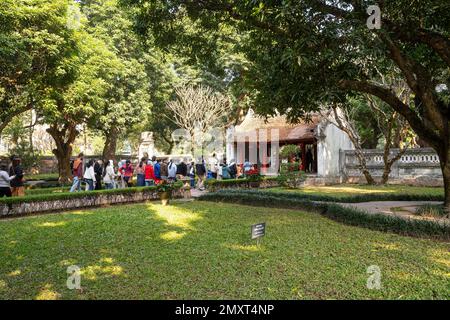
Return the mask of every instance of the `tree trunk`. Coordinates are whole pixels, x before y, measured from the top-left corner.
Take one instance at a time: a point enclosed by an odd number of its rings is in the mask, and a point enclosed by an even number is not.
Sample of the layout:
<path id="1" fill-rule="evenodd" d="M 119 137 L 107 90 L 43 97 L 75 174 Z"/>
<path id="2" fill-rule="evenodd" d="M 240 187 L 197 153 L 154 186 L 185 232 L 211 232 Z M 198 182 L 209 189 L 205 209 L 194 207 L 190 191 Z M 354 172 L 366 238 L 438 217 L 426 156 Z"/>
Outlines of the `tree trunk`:
<path id="1" fill-rule="evenodd" d="M 110 160 L 115 160 L 116 154 L 118 135 L 119 133 L 117 129 L 113 127 L 106 135 L 106 139 L 105 144 L 102 156 L 104 164 L 105 163 Z"/>
<path id="2" fill-rule="evenodd" d="M 450 218 L 450 150 L 446 150 L 440 153 L 439 154 L 441 169 L 443 174 L 444 188 L 445 197 L 444 204 L 445 210 L 447 213 L 447 217 Z"/>
<path id="3" fill-rule="evenodd" d="M 360 170 L 364 176 L 367 182 L 367 184 L 371 185 L 375 185 L 376 183 L 372 176 L 367 168 L 367 166 L 365 156 L 362 151 L 361 148 L 356 148 L 356 146 L 355 144 L 357 158 L 358 158 L 360 166 Z"/>
<path id="4" fill-rule="evenodd" d="M 66 124 L 60 131 L 55 123 L 54 125 L 47 129 L 47 132 L 51 135 L 55 142 L 56 148 L 52 151 L 56 157 L 58 161 L 59 183 L 66 184 L 70 182 L 72 178 L 72 173 L 70 167 L 70 160 L 72 153 L 73 148 L 72 145 L 75 140 L 78 133 L 75 125 L 71 124 Z"/>
<path id="5" fill-rule="evenodd" d="M 54 149 L 53 152 L 55 155 L 58 161 L 59 181 L 62 184 L 66 184 L 70 182 L 72 178 L 72 174 L 71 170 L 70 165 L 71 152 L 69 153 L 64 150 Z"/>

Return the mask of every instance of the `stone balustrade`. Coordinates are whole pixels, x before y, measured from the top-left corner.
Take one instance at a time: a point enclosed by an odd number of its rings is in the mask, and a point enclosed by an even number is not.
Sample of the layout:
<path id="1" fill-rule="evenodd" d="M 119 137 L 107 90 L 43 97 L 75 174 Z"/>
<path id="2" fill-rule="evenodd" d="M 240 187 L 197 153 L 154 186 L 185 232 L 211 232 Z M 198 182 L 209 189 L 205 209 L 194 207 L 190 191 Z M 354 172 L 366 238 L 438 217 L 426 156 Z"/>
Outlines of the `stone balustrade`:
<path id="1" fill-rule="evenodd" d="M 439 186 L 443 185 L 442 176 L 440 165 L 439 158 L 434 150 L 430 148 L 420 148 L 416 149 L 408 149 L 402 157 L 392 165 L 391 172 L 389 176 L 390 182 L 395 183 L 402 183 L 416 185 L 422 185 Z M 346 150 L 340 152 L 340 169 L 343 182 L 363 182 L 364 178 L 359 169 L 359 163 L 355 150 Z M 383 150 L 371 150 L 363 150 L 367 163 L 367 167 L 374 178 L 378 179 L 382 176 L 384 169 Z M 391 149 L 389 158 L 391 158 L 398 154 L 399 149 Z"/>

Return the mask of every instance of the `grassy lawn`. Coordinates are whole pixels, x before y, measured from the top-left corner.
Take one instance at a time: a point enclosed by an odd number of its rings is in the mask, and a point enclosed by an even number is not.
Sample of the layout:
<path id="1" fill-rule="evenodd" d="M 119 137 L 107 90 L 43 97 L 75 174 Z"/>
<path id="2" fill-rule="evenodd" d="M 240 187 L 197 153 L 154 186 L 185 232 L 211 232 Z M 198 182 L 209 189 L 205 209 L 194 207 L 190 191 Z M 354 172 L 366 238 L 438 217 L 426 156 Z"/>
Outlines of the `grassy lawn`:
<path id="1" fill-rule="evenodd" d="M 206 202 L 188 202 L 165 207 L 152 203 L 113 207 L 0 221 L 0 299 L 237 299 L 337 299 L 368 298 L 409 299 L 427 298 L 450 299 L 450 243 L 411 238 L 342 225 L 313 213 Z M 66 289 L 67 274 L 66 270 L 69 265 L 77 265 L 82 269 L 81 291 Z M 380 266 L 382 273 L 382 290 L 370 290 L 366 288 L 367 268 L 372 265 Z M 250 224 L 267 221 L 267 235 L 259 248 L 249 238 Z"/>
<path id="2" fill-rule="evenodd" d="M 298 189 L 272 188 L 266 190 L 275 192 L 286 191 L 318 195 L 326 195 L 339 197 L 340 196 L 348 196 L 369 194 L 392 193 L 418 195 L 444 195 L 444 189 L 440 187 L 421 187 L 400 185 L 375 186 L 350 184 L 348 185 L 342 184 L 344 185 L 328 186 L 308 186 Z"/>

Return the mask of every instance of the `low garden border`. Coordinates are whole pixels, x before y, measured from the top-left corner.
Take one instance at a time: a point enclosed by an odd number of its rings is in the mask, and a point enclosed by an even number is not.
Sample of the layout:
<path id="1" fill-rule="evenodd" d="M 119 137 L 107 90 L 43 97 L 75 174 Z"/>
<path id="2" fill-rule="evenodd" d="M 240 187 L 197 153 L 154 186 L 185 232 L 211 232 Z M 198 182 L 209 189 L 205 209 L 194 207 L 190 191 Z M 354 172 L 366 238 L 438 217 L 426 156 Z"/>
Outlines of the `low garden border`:
<path id="1" fill-rule="evenodd" d="M 259 192 L 240 192 L 226 190 L 218 192 L 205 194 L 197 200 L 204 201 L 216 201 L 234 203 L 245 205 L 294 209 L 318 213 L 333 220 L 349 225 L 362 227 L 385 232 L 391 232 L 403 235 L 430 238 L 448 241 L 450 238 L 450 224 L 442 224 L 426 220 L 421 220 L 409 219 L 380 214 L 370 214 L 361 210 L 344 207 L 335 203 L 317 202 L 306 198 L 282 197 L 277 193 Z"/>
<path id="2" fill-rule="evenodd" d="M 6 217 L 19 216 L 29 214 L 49 212 L 61 210 L 69 210 L 81 208 L 94 207 L 106 205 L 140 202 L 159 199 L 159 194 L 156 187 L 138 187 L 134 188 L 105 190 L 69 193 L 70 192 L 32 195 L 23 197 L 4 198 L 0 199 L 0 217 Z M 188 198 L 191 190 L 180 187 L 175 188 L 172 192 L 172 198 Z"/>
<path id="3" fill-rule="evenodd" d="M 235 179 L 227 179 L 223 180 L 209 179 L 205 181 L 205 185 L 208 190 L 214 192 L 218 190 L 227 189 L 243 189 L 260 188 L 264 188 L 279 187 L 279 181 L 277 177 L 261 177 L 258 179 L 245 178 Z"/>
<path id="4" fill-rule="evenodd" d="M 264 196 L 274 196 L 285 199 L 302 200 L 347 203 L 356 203 L 374 201 L 444 201 L 444 195 L 417 194 L 413 195 L 412 194 L 390 193 L 380 193 L 362 194 L 347 196 L 332 196 L 324 194 L 320 195 L 316 194 L 311 194 L 280 191 L 273 192 L 269 191 L 248 190 L 234 189 L 223 190 L 229 193 L 247 194 L 251 195 L 254 194 Z"/>

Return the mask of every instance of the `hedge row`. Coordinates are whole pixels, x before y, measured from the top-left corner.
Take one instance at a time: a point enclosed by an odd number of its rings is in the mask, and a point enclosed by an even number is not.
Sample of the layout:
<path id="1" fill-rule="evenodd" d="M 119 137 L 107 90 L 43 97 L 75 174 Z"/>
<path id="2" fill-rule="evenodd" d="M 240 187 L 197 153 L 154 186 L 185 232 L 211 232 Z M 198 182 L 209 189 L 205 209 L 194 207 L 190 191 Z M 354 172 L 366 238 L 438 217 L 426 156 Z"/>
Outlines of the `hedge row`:
<path id="1" fill-rule="evenodd" d="M 272 196 L 276 195 L 277 198 L 300 200 L 318 201 L 331 202 L 352 203 L 375 201 L 444 201 L 444 195 L 418 194 L 406 194 L 384 193 L 363 194 L 347 196 L 332 196 L 324 194 L 319 195 L 317 194 L 311 194 L 291 192 L 275 191 L 277 192 L 254 190 L 229 189 L 222 192 L 253 195 Z"/>
<path id="2" fill-rule="evenodd" d="M 69 193 L 71 192 L 52 193 L 38 194 L 34 194 L 23 197 L 0 198 L 0 204 L 9 204 L 24 203 L 37 202 L 59 200 L 66 200 L 71 199 L 82 198 L 88 196 L 95 196 L 101 194 L 126 194 L 138 192 L 149 191 L 157 191 L 157 186 L 152 186 L 150 187 L 136 187 L 120 189 L 102 190 L 87 191 L 77 192 Z M 174 185 L 175 189 L 179 189 L 184 185 L 181 183 L 177 183 Z"/>
<path id="3" fill-rule="evenodd" d="M 207 179 L 205 182 L 205 187 L 210 187 L 208 186 L 215 188 L 225 187 L 236 186 L 236 187 L 243 186 L 248 186 L 249 183 L 254 182 L 275 181 L 279 178 L 276 177 L 262 177 L 258 180 L 248 178 L 232 179 L 219 180 L 215 179 Z"/>
<path id="4" fill-rule="evenodd" d="M 362 227 L 385 232 L 391 232 L 403 235 L 432 238 L 444 240 L 450 240 L 450 224 L 446 225 L 426 220 L 407 219 L 398 217 L 381 214 L 370 214 L 360 210 L 344 207 L 334 203 L 316 202 L 306 199 L 279 196 L 279 193 L 249 192 L 239 192 L 232 191 L 223 191 L 205 194 L 198 199 L 204 201 L 215 201 L 235 203 L 254 206 L 270 207 L 294 209 L 298 209 L 303 211 L 316 212 L 336 221 L 350 225 Z"/>

